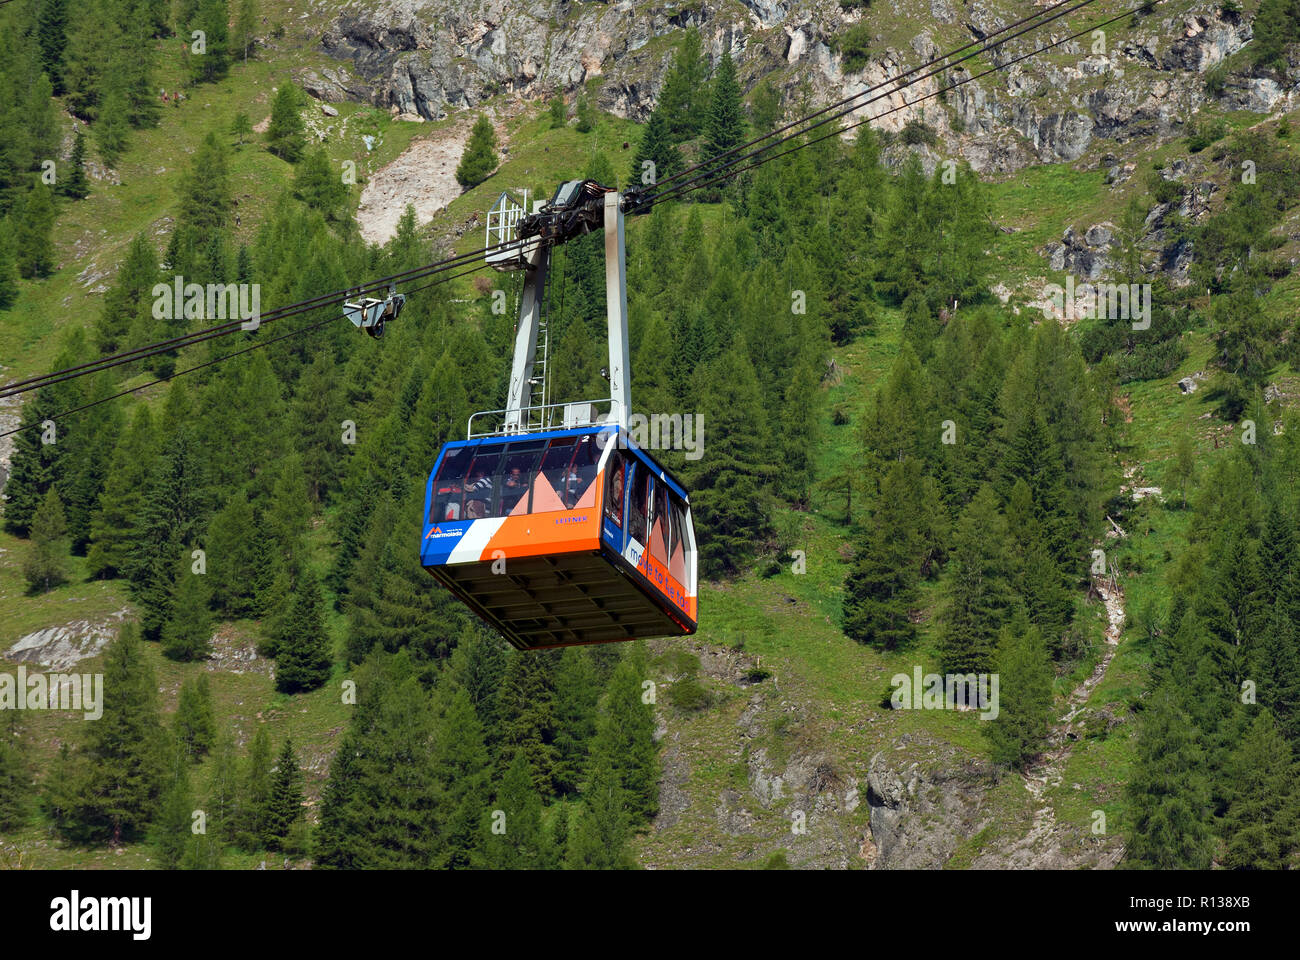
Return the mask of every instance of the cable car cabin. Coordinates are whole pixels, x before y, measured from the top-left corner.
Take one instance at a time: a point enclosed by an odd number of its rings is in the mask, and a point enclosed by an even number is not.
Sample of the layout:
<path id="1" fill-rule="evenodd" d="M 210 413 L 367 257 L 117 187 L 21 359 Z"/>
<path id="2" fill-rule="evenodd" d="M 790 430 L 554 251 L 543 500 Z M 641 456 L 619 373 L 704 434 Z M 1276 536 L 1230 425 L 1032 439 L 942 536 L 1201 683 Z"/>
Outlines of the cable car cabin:
<path id="1" fill-rule="evenodd" d="M 421 562 L 428 571 L 520 650 L 693 634 L 697 626 L 697 554 L 687 491 L 613 425 L 451 442 L 444 446 L 428 482 Z"/>

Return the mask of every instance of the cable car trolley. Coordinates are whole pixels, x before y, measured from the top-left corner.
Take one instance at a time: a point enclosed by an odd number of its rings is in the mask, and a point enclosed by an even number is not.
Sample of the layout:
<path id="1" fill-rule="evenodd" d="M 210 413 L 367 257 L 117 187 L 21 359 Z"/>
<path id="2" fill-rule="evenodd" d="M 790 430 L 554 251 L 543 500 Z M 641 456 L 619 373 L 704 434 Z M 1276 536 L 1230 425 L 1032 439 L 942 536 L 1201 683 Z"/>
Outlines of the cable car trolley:
<path id="1" fill-rule="evenodd" d="M 391 290 L 385 299 L 364 298 L 359 302 L 344 302 L 344 314 L 348 320 L 374 338 L 382 338 L 386 322 L 397 318 L 405 304 L 406 296 Z"/>
<path id="2" fill-rule="evenodd" d="M 520 650 L 693 634 L 697 627 L 697 555 L 689 495 L 683 485 L 633 442 L 627 431 L 630 402 L 624 228 L 625 197 L 591 180 L 564 183 L 549 202 L 528 214 L 505 193 L 498 199 L 488 223 L 489 263 L 496 268 L 525 270 L 506 408 L 470 416 L 466 439 L 445 444 L 427 482 L 420 560 L 427 571 Z M 604 230 L 610 397 L 552 404 L 546 394 L 548 352 L 543 297 L 552 246 L 596 229 Z M 502 244 L 517 242 L 510 257 L 503 256 Z"/>

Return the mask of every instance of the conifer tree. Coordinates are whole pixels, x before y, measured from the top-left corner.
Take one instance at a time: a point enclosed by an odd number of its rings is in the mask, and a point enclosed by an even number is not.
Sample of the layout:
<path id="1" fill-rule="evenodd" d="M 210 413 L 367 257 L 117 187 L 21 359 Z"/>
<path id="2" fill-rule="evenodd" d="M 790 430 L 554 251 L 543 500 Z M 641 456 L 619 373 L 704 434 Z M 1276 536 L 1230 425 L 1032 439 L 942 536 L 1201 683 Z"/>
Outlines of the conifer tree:
<path id="1" fill-rule="evenodd" d="M 567 120 L 567 107 L 562 90 L 556 90 L 551 97 L 548 109 L 548 114 L 552 129 L 559 129 L 565 127 Z"/>
<path id="2" fill-rule="evenodd" d="M 263 843 L 269 850 L 280 850 L 284 848 L 294 824 L 303 817 L 302 777 L 293 747 L 291 738 L 287 738 L 278 757 L 271 779 L 266 808 L 266 818 L 262 836 Z"/>
<path id="3" fill-rule="evenodd" d="M 105 4 L 72 5 L 66 43 L 63 48 L 60 90 L 66 93 L 66 104 L 71 113 L 84 120 L 94 120 L 98 115 L 102 92 L 103 76 L 108 65 L 105 61 L 105 38 L 115 38 L 119 30 L 110 15 L 111 9 Z"/>
<path id="4" fill-rule="evenodd" d="M 152 416 L 148 406 L 142 404 L 136 408 L 130 425 L 115 446 L 98 509 L 91 519 L 87 567 L 91 577 L 114 577 L 123 575 L 128 567 L 132 541 L 136 533 L 134 522 L 140 514 L 140 507 L 156 448 Z"/>
<path id="5" fill-rule="evenodd" d="M 55 162 L 61 154 L 63 136 L 51 81 L 48 76 L 41 74 L 36 76 L 25 93 L 23 108 L 24 131 L 32 160 L 32 167 L 42 170 L 42 176 L 38 178 L 43 184 L 46 161 Z M 55 176 L 57 190 L 57 179 L 63 176 L 56 162 Z"/>
<path id="6" fill-rule="evenodd" d="M 984 485 L 963 513 L 954 532 L 949 575 L 946 582 L 946 599 L 940 631 L 940 646 L 945 673 L 989 672 L 993 660 L 998 632 L 1007 617 L 1011 600 L 1008 581 L 1009 566 L 1006 554 L 1006 527 L 991 486 Z"/>
<path id="7" fill-rule="evenodd" d="M 584 794 L 584 799 L 568 834 L 565 867 L 571 870 L 590 869 L 594 870 L 627 869 L 634 865 L 626 848 L 629 832 L 628 816 L 625 807 L 625 794 L 616 771 L 612 769 L 610 757 L 602 753 L 593 759 L 591 782 Z"/>
<path id="8" fill-rule="evenodd" d="M 1249 656 L 1251 646 L 1260 633 L 1267 615 L 1266 584 L 1259 560 L 1259 542 L 1233 520 L 1227 519 L 1216 534 L 1211 546 L 1211 556 L 1215 558 L 1212 575 L 1203 586 L 1196 604 L 1197 613 L 1207 630 L 1227 647 L 1232 649 L 1221 652 L 1219 656 L 1236 658 L 1239 652 Z"/>
<path id="9" fill-rule="evenodd" d="M 669 135 L 674 145 L 696 137 L 701 131 L 707 114 L 708 101 L 707 66 L 702 55 L 700 37 L 697 30 L 689 29 L 684 33 L 675 53 L 672 65 L 666 74 L 656 107 L 663 111 L 669 127 Z"/>
<path id="10" fill-rule="evenodd" d="M 1209 795 L 1204 778 L 1204 756 L 1195 741 L 1195 728 L 1171 691 L 1158 688 L 1145 711 L 1138 738 L 1138 762 L 1126 788 L 1130 804 L 1132 826 L 1125 858 L 1135 865 L 1159 869 L 1207 869 L 1211 862 L 1211 838 L 1208 822 Z"/>
<path id="11" fill-rule="evenodd" d="M 276 476 L 264 517 L 268 533 L 277 546 L 280 557 L 286 560 L 300 553 L 302 538 L 307 530 L 311 515 L 311 504 L 304 473 L 302 457 L 295 451 L 284 457 L 281 467 Z"/>
<path id="12" fill-rule="evenodd" d="M 124 9 L 118 20 L 104 79 L 105 98 L 110 92 L 119 91 L 125 103 L 125 118 L 130 127 L 139 129 L 156 127 L 161 114 L 161 105 L 157 96 L 153 75 L 156 57 L 150 21 L 147 12 L 138 8 L 130 10 Z"/>
<path id="13" fill-rule="evenodd" d="M 106 164 L 115 167 L 128 145 L 129 131 L 129 106 L 125 92 L 119 86 L 113 86 L 105 92 L 97 113 L 92 131 L 95 136 L 98 152 Z"/>
<path id="14" fill-rule="evenodd" d="M 58 191 L 61 195 L 74 199 L 84 199 L 89 193 L 89 184 L 86 176 L 84 163 L 85 153 L 85 136 L 79 125 L 74 136 L 74 142 L 69 163 L 71 170 L 69 174 L 58 186 Z"/>
<path id="15" fill-rule="evenodd" d="M 239 797 L 239 826 L 238 835 L 241 845 L 253 849 L 261 847 L 269 821 L 269 806 L 272 786 L 271 777 L 271 751 L 269 733 L 265 725 L 259 723 L 249 748 L 248 759 Z"/>
<path id="16" fill-rule="evenodd" d="M 0 721 L 0 833 L 10 833 L 18 830 L 27 819 L 32 783 L 32 770 L 23 741 L 23 728 L 17 711 L 7 711 Z"/>
<path id="17" fill-rule="evenodd" d="M 74 815 L 78 808 L 78 794 L 82 786 L 80 775 L 85 767 L 74 759 L 70 742 L 65 739 L 61 744 L 53 762 L 42 783 L 39 799 L 39 807 L 49 819 L 56 832 L 63 836 L 80 833 Z"/>
<path id="18" fill-rule="evenodd" d="M 1012 585 L 1032 623 L 1039 628 L 1051 648 L 1055 647 L 1070 620 L 1073 602 L 1066 577 L 1061 571 L 1044 535 L 1028 485 L 1023 479 L 1018 479 L 1011 492 L 1006 513 Z"/>
<path id="19" fill-rule="evenodd" d="M 628 182 L 635 187 L 652 186 L 681 170 L 683 165 L 680 153 L 670 137 L 669 124 L 662 109 L 658 108 L 653 110 L 647 123 L 643 129 L 641 140 L 629 173 Z"/>
<path id="20" fill-rule="evenodd" d="M 190 28 L 198 14 L 201 0 L 177 0 L 175 14 L 178 31 L 184 33 Z"/>
<path id="21" fill-rule="evenodd" d="M 528 759 L 538 791 L 545 799 L 554 796 L 553 769 L 555 758 L 555 710 L 554 657 L 549 654 L 526 656 L 512 653 L 507 661 L 504 677 L 499 691 L 497 708 L 500 719 L 500 738 L 498 769 L 503 773 L 513 761 L 516 754 L 522 753 Z"/>
<path id="22" fill-rule="evenodd" d="M 256 649 L 259 655 L 269 659 L 278 656 L 280 642 L 287 635 L 296 611 L 293 589 L 299 563 L 296 558 L 286 561 L 271 547 L 268 538 L 262 536 L 258 549 L 259 570 L 261 574 L 257 596 L 258 601 L 257 608 L 262 617 Z"/>
<path id="23" fill-rule="evenodd" d="M 197 443 L 189 429 L 182 426 L 166 443 L 157 458 L 132 525 L 138 533 L 132 539 L 125 571 L 143 607 L 142 626 L 143 636 L 148 640 L 157 640 L 167 619 L 177 561 L 185 544 L 196 542 L 205 520 L 207 497 L 205 469 Z"/>
<path id="24" fill-rule="evenodd" d="M 255 45 L 257 24 L 259 17 L 258 0 L 239 0 L 235 29 L 232 46 L 232 51 L 246 63 Z"/>
<path id="25" fill-rule="evenodd" d="M 129 341 L 144 340 L 152 328 L 152 290 L 160 277 L 157 257 L 149 237 L 141 232 L 132 239 L 113 284 L 105 295 L 100 314 L 95 323 L 95 332 L 98 349 L 107 353 L 116 351 L 126 346 Z"/>
<path id="26" fill-rule="evenodd" d="M 193 164 L 182 178 L 179 207 L 174 235 L 176 250 L 168 256 L 168 273 L 185 275 L 187 282 L 225 282 L 229 279 L 222 270 L 212 270 L 211 246 L 216 243 L 218 251 L 224 239 L 233 198 L 231 193 L 227 148 L 215 131 L 207 134 L 195 153 Z M 176 321 L 184 319 L 173 306 Z"/>
<path id="27" fill-rule="evenodd" d="M 597 732 L 592 747 L 592 767 L 607 766 L 617 779 L 623 794 L 623 802 L 632 823 L 649 820 L 658 810 L 658 758 L 654 735 L 655 722 L 653 707 L 643 702 L 643 682 L 646 677 L 644 655 L 637 649 L 624 655 L 610 679 L 597 723 Z"/>
<path id="28" fill-rule="evenodd" d="M 1293 522 L 1288 511 L 1276 498 L 1270 506 L 1259 550 L 1259 557 L 1262 575 L 1267 586 L 1269 599 L 1276 599 L 1286 591 L 1297 556 L 1297 545 Z"/>
<path id="29" fill-rule="evenodd" d="M 222 733 L 217 736 L 211 752 L 210 774 L 207 787 L 206 804 L 207 821 L 209 834 L 216 840 L 222 843 L 234 840 L 238 827 L 240 792 L 239 772 L 233 742 L 228 734 Z"/>
<path id="30" fill-rule="evenodd" d="M 494 759 L 500 734 L 499 694 L 507 663 L 507 645 L 497 634 L 479 626 L 468 630 L 447 661 L 446 680 L 457 684 L 464 689 L 474 708 L 484 735 L 485 745 Z M 557 676 L 557 688 L 560 681 Z"/>
<path id="31" fill-rule="evenodd" d="M 216 738 L 216 725 L 209 682 L 206 672 L 201 672 L 182 682 L 179 694 L 177 711 L 173 727 L 173 731 L 187 758 L 196 762 L 210 751 Z"/>
<path id="32" fill-rule="evenodd" d="M 68 545 L 66 540 L 67 526 L 62 503 L 55 487 L 51 486 L 32 521 L 29 553 L 23 568 L 25 579 L 30 592 L 46 592 L 66 580 Z"/>
<path id="33" fill-rule="evenodd" d="M 21 536 L 29 535 L 32 521 L 51 487 L 65 478 L 69 452 L 68 433 L 76 431 L 76 421 L 54 422 L 52 431 L 46 422 L 64 410 L 83 402 L 84 396 L 75 381 L 42 388 L 23 406 L 20 430 L 15 436 L 9 476 L 4 488 L 4 521 L 6 529 Z M 55 366 L 69 366 L 78 362 L 75 353 L 64 351 L 55 359 Z"/>
<path id="34" fill-rule="evenodd" d="M 353 595 L 346 654 L 351 661 L 359 662 L 377 643 L 390 652 L 405 647 L 429 679 L 433 667 L 449 655 L 466 626 L 464 616 L 459 604 L 447 592 L 431 590 L 417 553 L 401 546 L 419 540 L 423 510 L 423 488 L 404 498 L 411 504 L 399 512 L 390 501 L 375 508 L 366 549 L 351 580 L 358 583 Z"/>
<path id="35" fill-rule="evenodd" d="M 52 231 L 56 216 L 50 188 L 38 180 L 28 193 L 18 215 L 16 243 L 18 269 L 21 276 L 28 279 L 48 277 L 56 267 Z"/>
<path id="36" fill-rule="evenodd" d="M 771 82 L 765 79 L 752 92 L 749 114 L 749 119 L 756 133 L 765 134 L 772 132 L 779 124 L 782 117 L 782 105 L 781 94 Z M 863 135 L 860 131 L 859 138 Z"/>
<path id="37" fill-rule="evenodd" d="M 305 148 L 304 125 L 299 112 L 299 96 L 296 88 L 290 83 L 284 83 L 277 92 L 272 105 L 271 119 L 266 132 L 267 149 L 287 162 L 295 163 L 300 159 Z"/>
<path id="38" fill-rule="evenodd" d="M 340 208 L 347 200 L 347 188 L 341 177 L 332 170 L 324 147 L 320 146 L 316 150 L 308 152 L 295 172 L 294 194 L 311 208 L 318 210 L 330 221 L 338 218 Z"/>
<path id="39" fill-rule="evenodd" d="M 315 837 L 315 868 L 320 869 L 356 869 L 364 862 L 377 859 L 371 836 L 363 833 L 358 828 L 363 804 L 377 804 L 378 798 L 372 794 L 362 797 L 364 786 L 358 775 L 359 762 L 357 737 L 349 731 L 343 737 L 331 762 L 329 775 L 322 793 L 320 818 Z M 372 826 L 378 821 L 370 820 Z"/>
<path id="40" fill-rule="evenodd" d="M 89 545 L 91 522 L 102 495 L 116 441 L 122 431 L 123 409 L 115 404 L 99 404 L 76 416 L 75 430 L 68 435 L 74 441 L 63 461 L 63 476 L 59 484 L 59 492 L 65 506 L 68 533 L 74 555 L 84 555 Z M 83 394 L 89 400 L 100 400 L 111 394 L 106 375 L 90 379 Z M 85 438 L 94 438 L 94 442 L 81 442 Z M 65 426 L 71 425 L 65 418 Z"/>
<path id="41" fill-rule="evenodd" d="M 156 680 L 134 626 L 127 623 L 105 649 L 103 716 L 85 727 L 85 739 L 70 757 L 68 775 L 56 781 L 64 789 L 51 791 L 49 807 L 55 809 L 55 825 L 64 836 L 76 841 L 106 841 L 115 845 L 140 837 L 155 813 L 168 779 L 167 747 L 158 711 Z"/>
<path id="42" fill-rule="evenodd" d="M 237 490 L 222 509 L 214 515 L 209 525 L 206 539 L 208 576 L 211 587 L 213 605 L 230 618 L 252 616 L 256 611 L 256 591 L 258 554 L 254 511 L 243 491 Z"/>
<path id="43" fill-rule="evenodd" d="M 310 691 L 322 685 L 328 678 L 332 664 L 330 639 L 325 627 L 323 600 L 315 576 L 308 571 L 301 571 L 293 591 L 292 610 L 276 642 L 276 688 L 282 692 L 291 693 Z"/>
<path id="44" fill-rule="evenodd" d="M 1053 672 L 1044 642 L 1037 628 L 1018 618 L 1000 631 L 996 663 L 999 679 L 998 714 L 980 726 L 989 741 L 993 760 L 1019 769 L 1038 751 L 1047 736 L 1052 697 Z"/>
<path id="45" fill-rule="evenodd" d="M 69 0 L 41 0 L 37 17 L 36 33 L 41 67 L 53 83 L 53 93 L 59 95 L 64 92 L 63 77 L 63 56 L 68 40 Z"/>
<path id="46" fill-rule="evenodd" d="M 1292 586 L 1285 591 L 1277 593 L 1261 634 L 1254 645 L 1252 676 L 1258 677 L 1258 702 L 1269 709 L 1276 720 L 1278 730 L 1292 743 L 1300 742 L 1300 636 L 1290 608 Z"/>
<path id="47" fill-rule="evenodd" d="M 201 55 L 196 54 L 191 57 L 193 82 L 213 82 L 225 76 L 229 68 L 229 13 L 227 0 L 200 0 L 195 20 L 192 25 L 193 29 L 203 31 L 205 35 L 205 52 Z"/>
<path id="48" fill-rule="evenodd" d="M 236 138 L 235 145 L 237 149 L 243 146 L 247 139 L 253 132 L 252 124 L 251 120 L 247 114 L 241 112 L 236 114 L 232 120 L 228 131 L 230 135 Z"/>
<path id="49" fill-rule="evenodd" d="M 800 506 L 807 506 L 814 477 L 814 456 L 820 440 L 818 426 L 821 420 L 820 368 L 825 368 L 824 357 L 814 357 L 818 351 L 815 345 L 805 340 L 806 346 L 791 365 L 792 370 L 781 405 L 780 430 L 780 457 L 786 468 L 776 476 L 776 492 L 786 500 Z"/>
<path id="50" fill-rule="evenodd" d="M 542 824 L 542 802 L 536 790 L 526 756 L 520 753 L 515 756 L 497 790 L 492 813 L 493 829 L 486 843 L 485 859 L 489 868 L 499 870 L 546 869 L 553 857 L 549 844 L 550 836 Z"/>
<path id="51" fill-rule="evenodd" d="M 323 796 L 320 825 L 316 840 L 316 866 L 328 868 L 430 868 L 438 854 L 440 812 L 444 807 L 444 785 L 434 771 L 433 752 L 435 717 L 429 697 L 417 679 L 406 653 L 388 654 L 381 651 L 365 660 L 357 673 L 358 702 L 348 730 L 333 761 Z"/>
<path id="52" fill-rule="evenodd" d="M 705 127 L 705 140 L 704 151 L 706 158 L 718 157 L 741 144 L 745 138 L 745 121 L 740 89 L 731 55 L 727 50 L 720 61 L 713 80 L 707 121 Z"/>
<path id="53" fill-rule="evenodd" d="M 193 803 L 187 766 L 182 762 L 175 764 L 171 782 L 162 796 L 158 816 L 153 825 L 154 843 L 158 852 L 160 870 L 174 870 L 180 867 L 191 837 Z"/>
<path id="54" fill-rule="evenodd" d="M 213 834 L 211 827 L 211 820 L 209 819 L 207 828 L 203 832 L 195 833 L 191 830 L 180 867 L 185 870 L 218 870 L 222 868 L 222 847 L 220 839 Z"/>
<path id="55" fill-rule="evenodd" d="M 9 310 L 19 297 L 19 279 L 15 248 L 14 233 L 17 227 L 11 217 L 4 217 L 0 222 L 0 310 Z"/>
<path id="56" fill-rule="evenodd" d="M 435 864 L 438 868 L 461 869 L 481 866 L 486 835 L 484 830 L 489 795 L 489 760 L 478 718 L 466 692 L 462 688 L 442 686 L 435 694 L 436 723 L 434 730 L 433 765 L 434 776 L 443 787 L 439 819 L 441 836 Z"/>
<path id="57" fill-rule="evenodd" d="M 844 633 L 853 639 L 880 649 L 893 650 L 908 644 L 916 634 L 909 615 L 916 604 L 920 549 L 913 493 L 919 482 L 919 462 L 914 460 L 896 461 L 889 466 L 882 481 L 873 516 L 857 545 L 857 554 L 845 583 Z"/>
<path id="58" fill-rule="evenodd" d="M 562 795 L 577 793 L 584 782 L 588 753 L 596 731 L 597 704 L 601 693 L 589 652 L 583 647 L 571 647 L 564 650 L 559 659 L 555 673 L 555 726 L 553 779 L 558 792 Z"/>
<path id="59" fill-rule="evenodd" d="M 167 606 L 167 618 L 160 635 L 163 653 L 171 659 L 184 662 L 206 659 L 211 652 L 212 622 L 208 607 L 210 594 L 206 575 L 194 571 L 189 551 L 183 551 L 172 584 L 170 596 Z"/>
<path id="60" fill-rule="evenodd" d="M 920 290 L 912 290 L 903 301 L 903 336 L 912 346 L 919 358 L 926 359 L 933 351 L 933 342 L 940 330 L 939 324 Z"/>
<path id="61" fill-rule="evenodd" d="M 770 533 L 770 516 L 767 504 L 765 477 L 774 469 L 764 462 L 768 438 L 757 379 L 744 339 L 738 334 L 728 350 L 709 367 L 702 405 L 709 454 L 687 467 L 693 491 L 692 506 L 695 516 L 702 574 L 715 577 L 743 570 L 753 557 L 756 545 Z"/>
<path id="62" fill-rule="evenodd" d="M 498 147 L 495 131 L 491 123 L 485 115 L 480 115 L 472 128 L 470 137 L 456 171 L 456 178 L 463 188 L 470 189 L 487 179 L 495 169 L 498 163 Z"/>
<path id="63" fill-rule="evenodd" d="M 1228 763 L 1230 805 L 1222 823 L 1225 848 L 1224 866 L 1233 869 L 1259 869 L 1284 870 L 1291 866 L 1300 841 L 1300 796 L 1296 796 L 1297 768 L 1292 748 L 1278 730 L 1270 712 L 1264 709 L 1254 720 Z"/>
<path id="64" fill-rule="evenodd" d="M 322 352 L 304 372 L 295 390 L 294 411 L 298 434 L 302 440 L 303 469 L 311 504 L 319 504 L 338 488 L 340 476 L 345 464 L 340 454 L 341 440 L 339 425 L 346 418 L 343 409 L 344 398 L 332 358 Z"/>

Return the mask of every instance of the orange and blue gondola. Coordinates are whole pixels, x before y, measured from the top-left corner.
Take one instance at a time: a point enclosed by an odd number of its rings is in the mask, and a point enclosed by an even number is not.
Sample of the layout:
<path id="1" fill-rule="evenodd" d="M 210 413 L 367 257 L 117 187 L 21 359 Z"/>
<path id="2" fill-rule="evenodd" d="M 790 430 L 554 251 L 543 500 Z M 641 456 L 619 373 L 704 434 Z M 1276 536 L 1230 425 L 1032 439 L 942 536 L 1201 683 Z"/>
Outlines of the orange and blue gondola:
<path id="1" fill-rule="evenodd" d="M 427 483 L 421 561 L 426 570 L 520 650 L 693 634 L 697 626 L 697 555 L 689 498 L 684 487 L 633 442 L 626 430 L 615 424 L 480 438 L 445 444 Z"/>

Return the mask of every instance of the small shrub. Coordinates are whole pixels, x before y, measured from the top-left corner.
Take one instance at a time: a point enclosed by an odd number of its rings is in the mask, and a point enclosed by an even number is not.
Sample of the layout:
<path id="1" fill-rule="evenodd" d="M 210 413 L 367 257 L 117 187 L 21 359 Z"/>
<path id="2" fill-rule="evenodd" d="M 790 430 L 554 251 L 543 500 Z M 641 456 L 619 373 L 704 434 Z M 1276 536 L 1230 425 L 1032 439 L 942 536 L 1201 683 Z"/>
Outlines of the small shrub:
<path id="1" fill-rule="evenodd" d="M 1187 145 L 1190 152 L 1197 153 L 1203 150 L 1226 135 L 1227 131 L 1227 124 L 1222 118 L 1215 121 L 1194 125 L 1187 139 Z"/>
<path id="2" fill-rule="evenodd" d="M 900 133 L 900 138 L 904 144 L 909 145 L 925 144 L 931 146 L 935 145 L 937 141 L 937 135 L 934 128 L 920 120 L 913 119 L 907 122 Z"/>
<path id="3" fill-rule="evenodd" d="M 663 660 L 665 671 L 671 676 L 675 676 L 697 672 L 700 668 L 700 661 L 698 656 L 685 649 L 673 648 L 665 654 Z"/>
<path id="4" fill-rule="evenodd" d="M 767 870 L 787 870 L 791 869 L 785 850 L 781 849 L 771 854 L 764 862 L 762 869 Z M 847 0 L 841 0 L 842 5 Z"/>
<path id="5" fill-rule="evenodd" d="M 1178 182 L 1161 178 L 1157 173 L 1153 173 L 1148 179 L 1148 186 L 1158 203 L 1172 203 L 1181 199 L 1184 193 L 1184 188 Z"/>
<path id="6" fill-rule="evenodd" d="M 669 688 L 668 697 L 671 704 L 678 709 L 689 712 L 699 711 L 707 707 L 711 702 L 711 696 L 695 674 L 691 673 L 677 679 Z"/>
<path id="7" fill-rule="evenodd" d="M 847 72 L 853 72 L 864 68 L 869 60 L 871 31 L 869 26 L 864 21 L 852 26 L 841 36 L 835 39 L 834 46 L 841 56 L 843 68 Z"/>
<path id="8" fill-rule="evenodd" d="M 1228 72 L 1226 64 L 1222 62 L 1209 70 L 1206 75 L 1204 85 L 1206 93 L 1210 96 L 1216 98 L 1220 96 L 1226 87 Z"/>
<path id="9" fill-rule="evenodd" d="M 576 110 L 577 122 L 574 128 L 580 133 L 590 133 L 595 127 L 597 118 L 596 111 L 585 94 L 579 99 Z"/>

